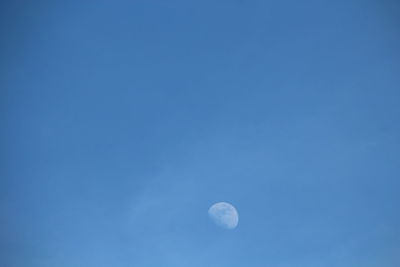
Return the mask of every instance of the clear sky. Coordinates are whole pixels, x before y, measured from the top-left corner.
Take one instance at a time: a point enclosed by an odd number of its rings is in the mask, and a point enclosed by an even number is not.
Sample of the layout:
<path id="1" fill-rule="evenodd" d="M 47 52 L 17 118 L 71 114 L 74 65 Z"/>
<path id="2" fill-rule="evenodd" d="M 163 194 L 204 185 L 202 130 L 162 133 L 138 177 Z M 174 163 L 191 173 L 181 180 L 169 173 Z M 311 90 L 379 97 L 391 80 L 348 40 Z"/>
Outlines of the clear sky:
<path id="1" fill-rule="evenodd" d="M 397 0 L 279 1 L 209 0 L 195 1 L 0 1 L 0 266 L 9 267 L 304 267 L 399 267 L 400 263 L 400 6 Z M 231 202 L 237 209 L 241 218 L 235 230 L 222 229 L 211 222 L 207 213 L 209 206 L 218 201 Z"/>

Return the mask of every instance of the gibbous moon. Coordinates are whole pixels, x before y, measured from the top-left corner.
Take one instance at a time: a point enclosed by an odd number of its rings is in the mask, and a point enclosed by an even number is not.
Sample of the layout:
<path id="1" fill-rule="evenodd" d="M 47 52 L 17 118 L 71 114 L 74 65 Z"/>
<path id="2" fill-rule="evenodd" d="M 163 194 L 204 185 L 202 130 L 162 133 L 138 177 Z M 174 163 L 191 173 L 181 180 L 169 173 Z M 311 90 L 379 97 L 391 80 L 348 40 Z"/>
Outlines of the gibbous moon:
<path id="1" fill-rule="evenodd" d="M 208 213 L 213 222 L 217 224 L 217 225 L 227 229 L 235 229 L 238 224 L 239 220 L 239 216 L 237 211 L 234 206 L 228 203 L 224 202 L 218 202 L 220 203 L 216 203 L 209 208 Z"/>

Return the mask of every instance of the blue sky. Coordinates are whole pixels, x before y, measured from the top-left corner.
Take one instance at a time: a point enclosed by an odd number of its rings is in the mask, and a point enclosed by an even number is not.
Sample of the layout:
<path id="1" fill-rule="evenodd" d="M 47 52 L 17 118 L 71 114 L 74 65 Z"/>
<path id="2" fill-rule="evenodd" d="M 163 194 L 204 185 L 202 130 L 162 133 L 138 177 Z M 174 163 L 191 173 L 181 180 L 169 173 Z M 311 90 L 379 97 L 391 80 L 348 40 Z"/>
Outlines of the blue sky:
<path id="1" fill-rule="evenodd" d="M 206 266 L 343 267 L 396 267 L 400 265 L 400 179 L 400 50 L 400 5 L 393 0 L 377 1 L 237 1 L 3 1 L 0 5 L 0 119 L 1 123 L 0 184 L 0 265 L 10 267 L 126 267 L 147 266 L 202 267 Z M 235 205 L 240 215 L 239 227 L 229 231 L 217 227 L 208 219 L 207 211 L 211 204 L 224 200 Z"/>

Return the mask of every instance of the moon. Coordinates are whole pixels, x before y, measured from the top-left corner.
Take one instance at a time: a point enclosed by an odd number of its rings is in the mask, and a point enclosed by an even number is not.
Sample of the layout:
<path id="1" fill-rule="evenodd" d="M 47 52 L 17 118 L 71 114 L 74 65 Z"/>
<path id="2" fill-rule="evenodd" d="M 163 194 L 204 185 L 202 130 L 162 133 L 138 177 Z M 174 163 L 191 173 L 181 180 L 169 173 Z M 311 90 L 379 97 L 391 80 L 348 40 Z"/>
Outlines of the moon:
<path id="1" fill-rule="evenodd" d="M 217 225 L 226 229 L 233 229 L 237 227 L 239 220 L 239 216 L 237 211 L 234 206 L 226 202 L 219 202 L 214 204 L 209 208 L 208 212 L 209 216 L 213 222 Z"/>

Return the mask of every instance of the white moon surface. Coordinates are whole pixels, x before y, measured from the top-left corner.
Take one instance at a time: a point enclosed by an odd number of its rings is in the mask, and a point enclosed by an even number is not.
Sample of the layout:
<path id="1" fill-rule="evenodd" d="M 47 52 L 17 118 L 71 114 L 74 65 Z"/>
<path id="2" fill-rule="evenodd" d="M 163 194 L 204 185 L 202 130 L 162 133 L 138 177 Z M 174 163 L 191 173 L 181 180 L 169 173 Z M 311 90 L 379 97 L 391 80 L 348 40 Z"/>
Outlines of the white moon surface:
<path id="1" fill-rule="evenodd" d="M 234 206 L 226 202 L 219 202 L 214 204 L 209 208 L 208 213 L 213 222 L 219 226 L 220 226 L 227 229 L 233 229 L 237 227 L 239 220 L 239 216 L 237 211 Z"/>

